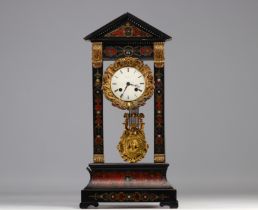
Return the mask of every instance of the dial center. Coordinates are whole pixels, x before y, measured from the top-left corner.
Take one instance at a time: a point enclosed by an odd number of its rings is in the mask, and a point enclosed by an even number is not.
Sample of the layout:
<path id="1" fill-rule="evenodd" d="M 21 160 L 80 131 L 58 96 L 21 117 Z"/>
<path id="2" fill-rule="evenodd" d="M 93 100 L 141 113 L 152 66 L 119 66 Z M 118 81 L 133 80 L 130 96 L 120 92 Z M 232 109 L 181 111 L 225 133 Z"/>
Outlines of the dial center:
<path id="1" fill-rule="evenodd" d="M 120 99 L 124 101 L 132 101 L 138 99 L 143 93 L 145 89 L 145 79 L 142 73 L 137 69 L 133 67 L 125 67 L 118 69 L 114 74 L 111 80 L 111 88 L 115 96 Z"/>

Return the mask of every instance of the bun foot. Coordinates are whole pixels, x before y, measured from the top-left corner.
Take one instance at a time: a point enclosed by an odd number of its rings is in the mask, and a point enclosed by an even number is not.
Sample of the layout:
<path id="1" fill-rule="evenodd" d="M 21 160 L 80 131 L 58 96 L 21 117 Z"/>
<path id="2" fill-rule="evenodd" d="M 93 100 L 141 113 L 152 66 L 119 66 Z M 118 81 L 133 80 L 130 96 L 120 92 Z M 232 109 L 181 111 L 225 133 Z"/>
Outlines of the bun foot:
<path id="1" fill-rule="evenodd" d="M 82 209 L 86 209 L 90 206 L 98 207 L 99 203 L 98 205 L 98 202 L 81 202 L 80 205 L 81 210 Z"/>
<path id="2" fill-rule="evenodd" d="M 178 208 L 178 202 L 177 201 L 174 201 L 170 202 L 160 202 L 160 206 L 162 207 L 165 206 L 169 206 L 169 208 Z"/>

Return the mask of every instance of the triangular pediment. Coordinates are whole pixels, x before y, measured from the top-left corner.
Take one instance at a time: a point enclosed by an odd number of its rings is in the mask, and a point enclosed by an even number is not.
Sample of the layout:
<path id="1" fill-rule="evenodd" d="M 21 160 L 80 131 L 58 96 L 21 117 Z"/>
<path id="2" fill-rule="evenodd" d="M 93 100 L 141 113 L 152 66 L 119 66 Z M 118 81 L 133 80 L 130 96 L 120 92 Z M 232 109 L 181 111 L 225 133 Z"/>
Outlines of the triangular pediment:
<path id="1" fill-rule="evenodd" d="M 135 26 L 135 25 L 128 21 L 124 24 L 123 24 L 119 27 L 104 35 L 106 36 L 103 37 L 153 37 L 153 35 Z"/>
<path id="2" fill-rule="evenodd" d="M 133 15 L 129 13 L 126 13 L 121 16 L 117 18 L 93 32 L 84 38 L 85 40 L 96 41 L 109 41 L 125 39 L 128 40 L 138 40 L 161 41 L 165 41 L 171 38 L 171 37 L 154 27 Z"/>

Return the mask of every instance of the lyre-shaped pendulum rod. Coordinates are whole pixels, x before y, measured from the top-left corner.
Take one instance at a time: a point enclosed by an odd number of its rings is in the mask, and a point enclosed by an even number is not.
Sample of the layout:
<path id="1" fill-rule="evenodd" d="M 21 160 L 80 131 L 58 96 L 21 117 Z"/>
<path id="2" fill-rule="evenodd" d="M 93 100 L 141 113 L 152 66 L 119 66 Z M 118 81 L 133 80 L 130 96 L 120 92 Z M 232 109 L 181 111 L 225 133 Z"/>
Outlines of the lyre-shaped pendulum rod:
<path id="1" fill-rule="evenodd" d="M 129 114 L 128 125 L 130 128 L 133 124 L 134 125 L 137 127 L 139 127 L 139 120 L 138 120 L 139 118 L 135 116 L 138 116 L 139 112 L 139 108 L 137 108 L 132 110 L 130 108 L 129 110 Z"/>
<path id="2" fill-rule="evenodd" d="M 120 139 L 120 141 L 117 147 L 120 153 L 122 158 L 126 161 L 133 163 L 137 162 L 144 158 L 145 155 L 148 149 L 148 145 L 145 139 L 144 128 L 144 124 L 142 119 L 145 115 L 143 113 L 139 113 L 139 108 L 133 110 L 129 110 L 129 113 L 124 113 L 125 121 L 124 123 L 125 129 Z"/>

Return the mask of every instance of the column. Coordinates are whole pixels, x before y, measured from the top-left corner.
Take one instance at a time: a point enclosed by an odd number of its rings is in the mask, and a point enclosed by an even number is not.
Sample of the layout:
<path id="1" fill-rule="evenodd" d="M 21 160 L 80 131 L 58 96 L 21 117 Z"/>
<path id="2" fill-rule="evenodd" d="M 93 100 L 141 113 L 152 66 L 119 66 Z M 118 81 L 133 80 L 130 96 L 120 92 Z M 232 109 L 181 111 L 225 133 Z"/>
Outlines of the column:
<path id="1" fill-rule="evenodd" d="M 154 162 L 157 163 L 164 163 L 165 161 L 165 131 L 164 126 L 165 128 L 164 115 L 164 78 L 164 42 L 154 42 L 154 79 L 155 83 L 154 102 Z"/>
<path id="2" fill-rule="evenodd" d="M 93 154 L 93 162 L 96 163 L 103 163 L 104 161 L 104 152 L 103 131 L 103 102 L 102 81 L 103 70 L 102 49 L 102 43 L 100 42 L 93 42 L 92 45 L 92 74 L 93 96 Z"/>

